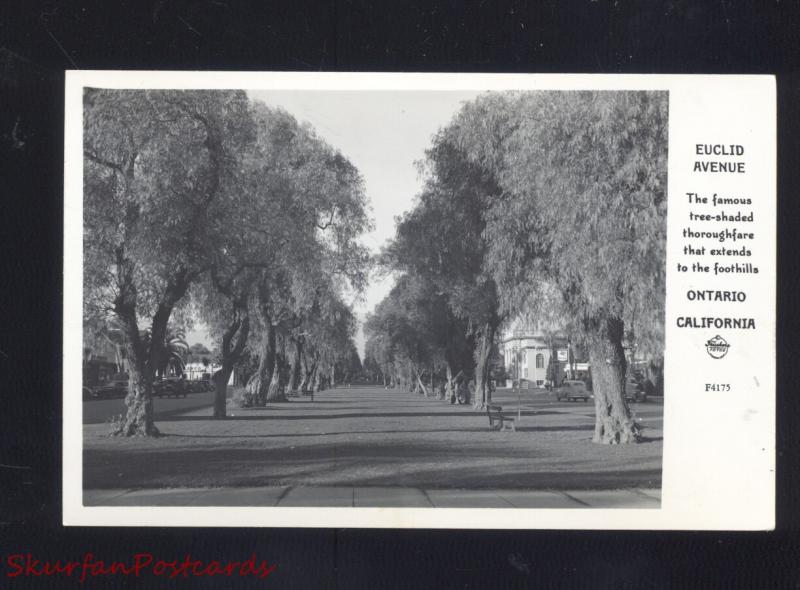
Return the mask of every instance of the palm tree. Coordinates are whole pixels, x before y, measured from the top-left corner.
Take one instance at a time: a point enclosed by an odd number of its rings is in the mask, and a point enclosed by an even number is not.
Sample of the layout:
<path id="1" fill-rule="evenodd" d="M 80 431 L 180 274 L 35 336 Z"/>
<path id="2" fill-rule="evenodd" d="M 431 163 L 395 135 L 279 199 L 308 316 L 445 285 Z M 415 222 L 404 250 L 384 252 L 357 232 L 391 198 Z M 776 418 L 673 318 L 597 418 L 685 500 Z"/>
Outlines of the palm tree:
<path id="1" fill-rule="evenodd" d="M 185 367 L 185 359 L 189 346 L 185 339 L 185 334 L 181 331 L 173 333 L 168 331 L 162 359 L 159 364 L 160 368 L 160 372 L 162 376 L 169 372 L 177 376 L 183 374 Z"/>
<path id="2" fill-rule="evenodd" d="M 185 366 L 185 359 L 189 346 L 185 339 L 185 333 L 181 330 L 173 331 L 173 328 L 168 328 L 165 340 L 165 344 L 157 364 L 156 377 L 164 377 L 171 374 L 178 376 L 184 373 Z M 149 329 L 143 332 L 142 338 L 146 345 L 149 345 L 151 334 Z"/>

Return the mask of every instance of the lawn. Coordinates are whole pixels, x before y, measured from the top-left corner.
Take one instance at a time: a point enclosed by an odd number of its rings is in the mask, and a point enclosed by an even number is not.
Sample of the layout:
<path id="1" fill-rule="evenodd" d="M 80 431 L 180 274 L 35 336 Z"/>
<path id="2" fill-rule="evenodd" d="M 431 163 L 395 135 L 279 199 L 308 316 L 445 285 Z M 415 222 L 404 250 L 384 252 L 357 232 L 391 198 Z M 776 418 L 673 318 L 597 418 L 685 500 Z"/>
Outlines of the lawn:
<path id="1" fill-rule="evenodd" d="M 542 392 L 522 392 L 522 417 L 516 431 L 490 431 L 486 414 L 461 406 L 408 393 L 380 388 L 355 387 L 317 393 L 312 403 L 307 397 L 258 409 L 230 409 L 227 420 L 211 420 L 209 408 L 157 422 L 164 436 L 154 439 L 126 439 L 109 437 L 107 424 L 84 425 L 84 487 L 89 488 L 346 485 L 442 488 L 575 489 L 659 488 L 661 484 L 662 440 L 662 404 L 634 404 L 633 411 L 644 428 L 645 442 L 617 447 L 592 444 L 594 419 L 592 403 L 557 402 Z M 516 411 L 516 393 L 498 390 L 494 400 Z"/>

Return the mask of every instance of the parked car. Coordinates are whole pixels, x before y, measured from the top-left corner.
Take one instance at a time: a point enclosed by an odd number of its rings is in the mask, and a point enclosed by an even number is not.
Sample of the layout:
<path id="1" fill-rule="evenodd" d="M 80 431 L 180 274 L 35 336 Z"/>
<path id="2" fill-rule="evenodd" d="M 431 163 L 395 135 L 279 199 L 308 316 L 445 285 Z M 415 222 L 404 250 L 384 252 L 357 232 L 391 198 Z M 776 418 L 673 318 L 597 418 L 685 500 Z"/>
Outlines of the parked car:
<path id="1" fill-rule="evenodd" d="M 92 389 L 96 398 L 100 399 L 107 398 L 123 397 L 128 393 L 129 381 L 125 380 L 114 380 L 102 385 L 97 386 Z"/>
<path id="2" fill-rule="evenodd" d="M 206 391 L 205 386 L 201 381 L 195 380 L 191 380 L 186 383 L 186 389 L 188 393 L 196 393 Z"/>
<path id="3" fill-rule="evenodd" d="M 197 393 L 210 391 L 214 389 L 213 386 L 209 380 L 192 380 L 187 382 L 188 391 L 191 393 Z"/>
<path id="4" fill-rule="evenodd" d="M 185 380 L 178 378 L 164 378 L 154 382 L 153 386 L 154 390 L 154 394 L 158 397 L 186 397 L 188 388 Z"/>
<path id="5" fill-rule="evenodd" d="M 97 399 L 97 395 L 93 388 L 86 386 L 82 386 L 82 397 L 84 401 L 89 400 Z"/>
<path id="6" fill-rule="evenodd" d="M 589 393 L 584 382 L 577 380 L 566 380 L 561 383 L 561 385 L 555 388 L 556 399 L 560 401 L 564 400 L 571 401 L 581 400 L 585 402 L 593 396 Z"/>
<path id="7" fill-rule="evenodd" d="M 626 380 L 625 389 L 625 398 L 626 402 L 643 402 L 647 400 L 647 395 L 642 384 L 633 377 L 631 377 Z"/>

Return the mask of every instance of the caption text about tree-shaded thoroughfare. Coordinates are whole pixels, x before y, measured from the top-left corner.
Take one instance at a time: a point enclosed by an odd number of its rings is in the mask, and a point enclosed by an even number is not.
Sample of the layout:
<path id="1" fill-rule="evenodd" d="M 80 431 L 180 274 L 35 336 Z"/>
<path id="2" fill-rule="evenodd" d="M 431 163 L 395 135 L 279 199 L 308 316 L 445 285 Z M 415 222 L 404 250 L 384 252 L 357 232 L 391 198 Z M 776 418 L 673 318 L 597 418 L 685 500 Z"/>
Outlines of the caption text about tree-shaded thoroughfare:
<path id="1" fill-rule="evenodd" d="M 677 266 L 678 272 L 713 277 L 734 277 L 744 286 L 740 289 L 693 288 L 686 291 L 686 297 L 690 302 L 743 303 L 747 300 L 746 286 L 759 272 L 759 267 L 751 261 L 757 233 L 751 228 L 756 217 L 752 209 L 753 201 L 751 195 L 719 192 L 705 193 L 685 190 L 683 198 L 687 199 L 689 207 L 688 218 L 683 220 L 681 253 L 682 257 Z M 746 174 L 746 150 L 743 145 L 705 144 L 694 144 L 694 153 L 698 158 L 693 164 L 692 172 L 703 176 L 711 174 L 741 175 Z M 736 314 L 724 315 L 720 313 L 720 317 L 680 316 L 677 320 L 678 328 L 755 329 L 755 320 L 750 317 L 741 317 Z"/>

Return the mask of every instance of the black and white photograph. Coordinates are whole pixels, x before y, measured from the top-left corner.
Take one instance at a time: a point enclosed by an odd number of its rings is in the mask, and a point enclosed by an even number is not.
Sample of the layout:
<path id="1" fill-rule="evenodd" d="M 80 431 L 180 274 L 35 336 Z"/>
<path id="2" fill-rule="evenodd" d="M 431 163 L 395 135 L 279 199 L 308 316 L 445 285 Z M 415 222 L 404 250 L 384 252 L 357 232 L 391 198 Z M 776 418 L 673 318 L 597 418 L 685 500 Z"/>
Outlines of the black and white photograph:
<path id="1" fill-rule="evenodd" d="M 81 94 L 82 156 L 82 169 L 82 311 L 82 377 L 81 389 L 65 389 L 65 400 L 80 405 L 82 504 L 93 507 L 126 506 L 326 508 L 660 509 L 664 437 L 666 252 L 670 92 L 663 90 L 338 90 L 127 88 L 85 86 Z"/>

